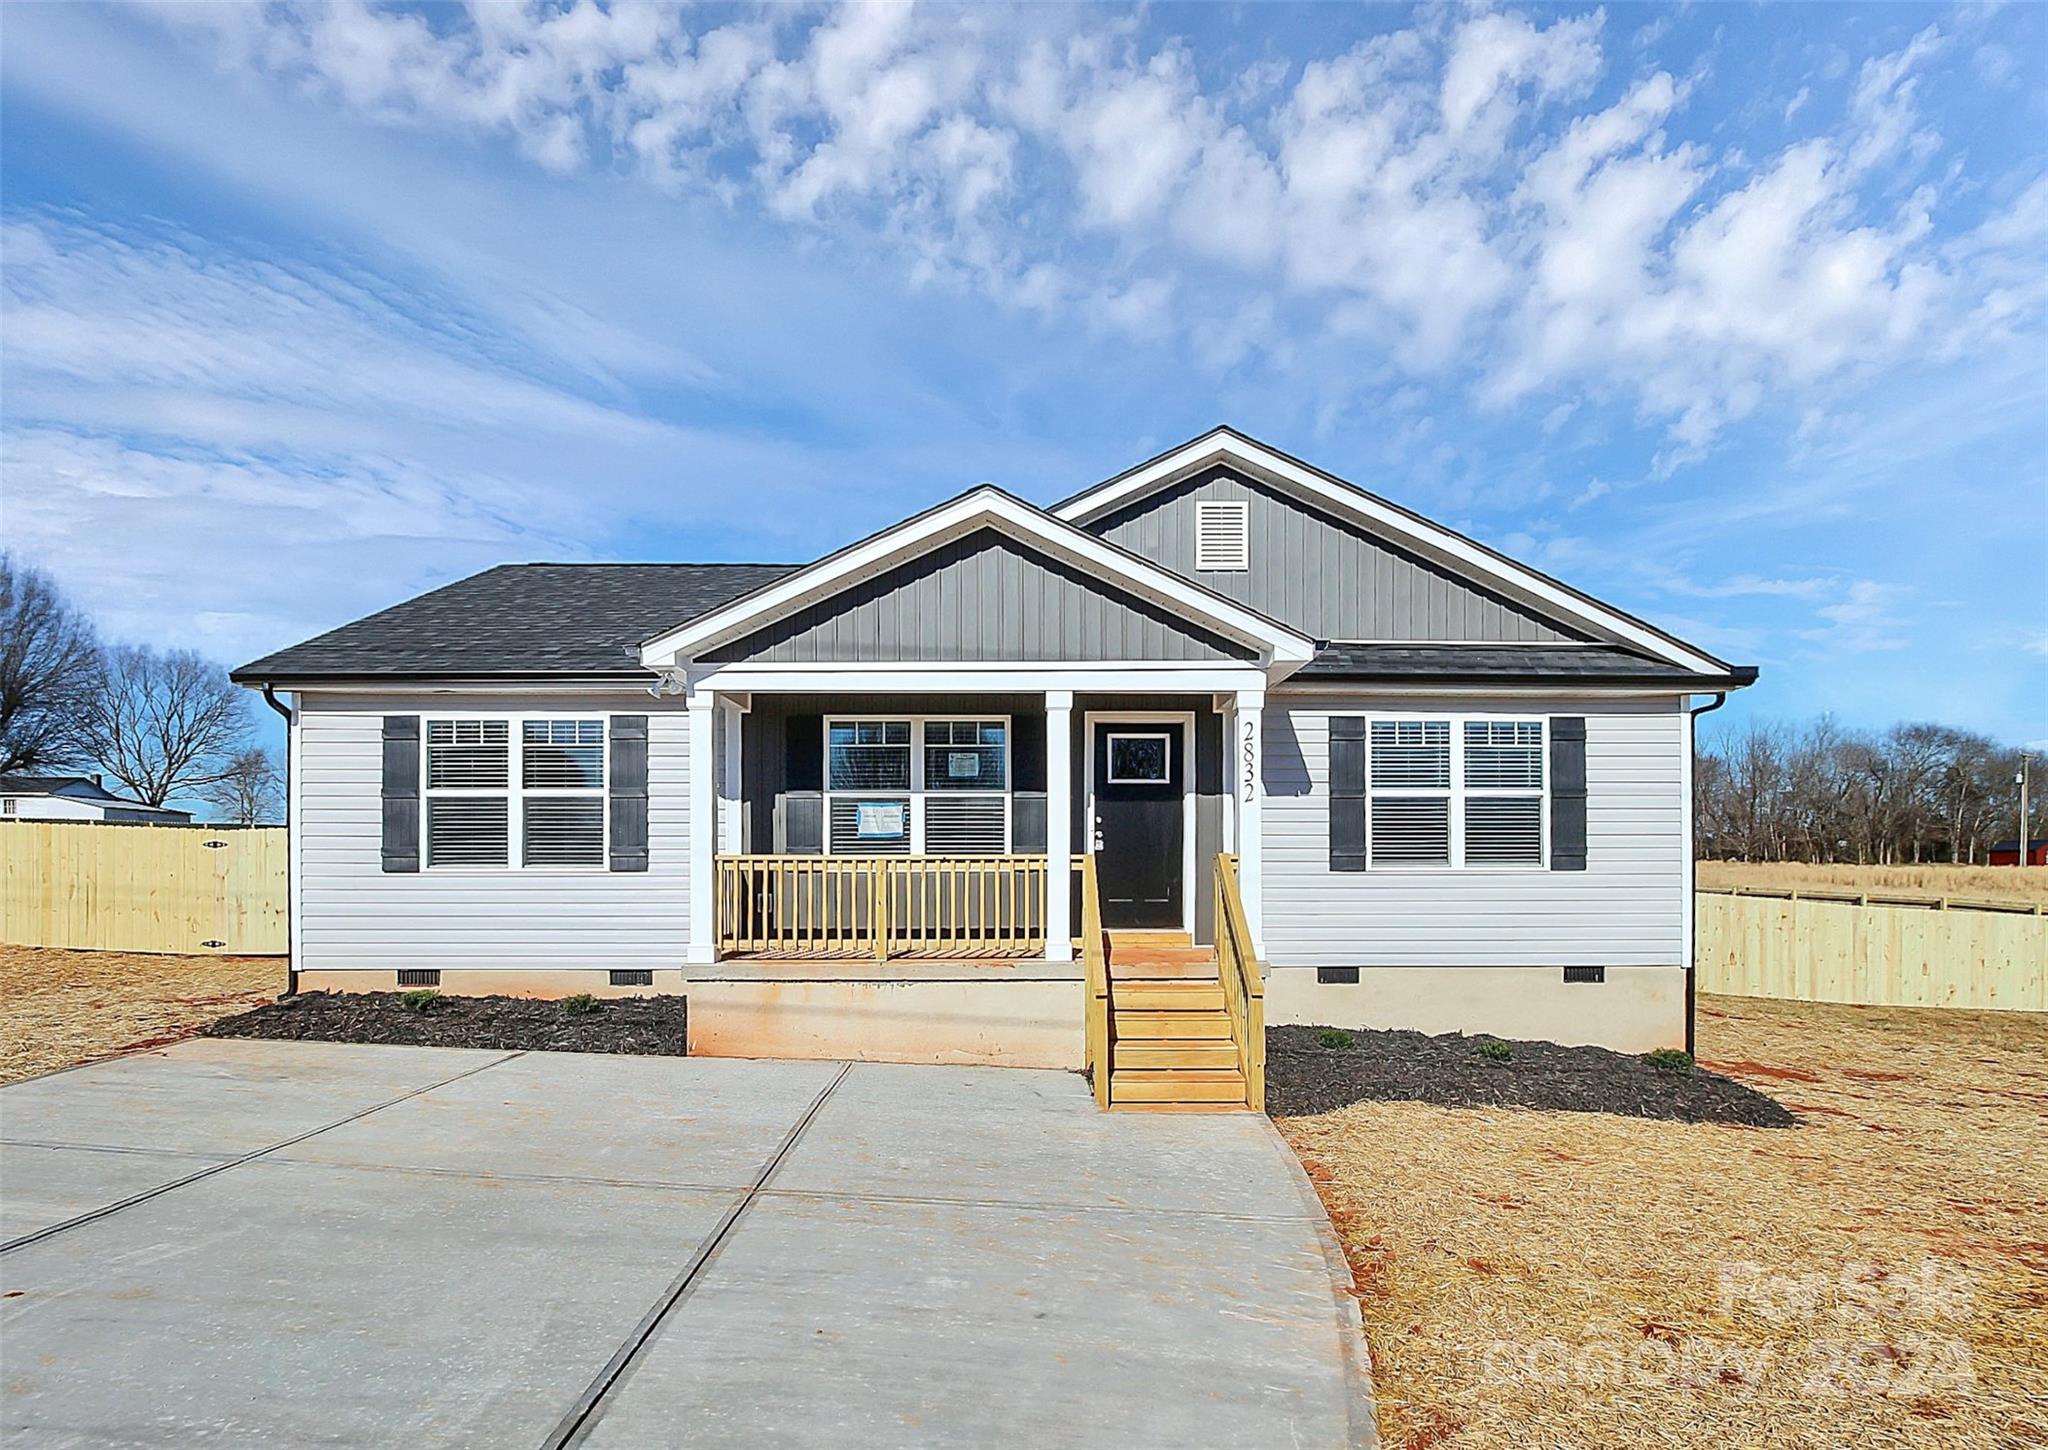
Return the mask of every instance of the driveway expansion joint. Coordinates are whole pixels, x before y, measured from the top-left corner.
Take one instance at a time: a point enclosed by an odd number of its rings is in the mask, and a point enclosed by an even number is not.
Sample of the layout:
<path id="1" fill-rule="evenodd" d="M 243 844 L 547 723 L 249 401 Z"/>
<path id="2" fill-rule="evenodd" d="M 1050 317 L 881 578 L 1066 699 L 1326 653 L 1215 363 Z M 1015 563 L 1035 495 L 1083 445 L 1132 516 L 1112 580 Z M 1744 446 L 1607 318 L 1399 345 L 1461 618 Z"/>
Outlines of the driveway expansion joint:
<path id="1" fill-rule="evenodd" d="M 849 1074 L 854 1064 L 842 1061 L 836 1074 L 816 1095 L 764 1164 L 752 1184 L 747 1186 L 691 1254 L 684 1267 L 542 1443 L 542 1450 L 559 1450 L 584 1441 L 602 1416 L 606 1397 L 627 1375 L 665 1319 L 689 1294 L 705 1268 L 785 1160 L 825 1104 Z"/>
<path id="2" fill-rule="evenodd" d="M 20 1236 L 0 1244 L 0 1256 L 69 1230 L 93 1222 L 319 1135 L 522 1056 L 523 1052 L 515 1051 L 409 1091 L 346 1116 L 244 1154 L 213 1162 L 190 1174 Z"/>

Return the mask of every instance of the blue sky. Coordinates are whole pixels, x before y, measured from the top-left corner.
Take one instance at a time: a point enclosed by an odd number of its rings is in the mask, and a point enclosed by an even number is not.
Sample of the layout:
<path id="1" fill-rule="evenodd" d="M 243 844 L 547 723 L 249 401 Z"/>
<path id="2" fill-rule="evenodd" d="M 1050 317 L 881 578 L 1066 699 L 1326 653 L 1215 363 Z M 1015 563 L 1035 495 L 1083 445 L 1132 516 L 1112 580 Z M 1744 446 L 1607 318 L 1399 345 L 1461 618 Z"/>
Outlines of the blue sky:
<path id="1" fill-rule="evenodd" d="M 114 637 L 196 646 L 232 664 L 492 563 L 527 559 L 806 559 L 982 479 L 1047 502 L 1224 420 L 1766 672 L 1731 716 L 1939 719 L 2026 741 L 2048 733 L 2048 8 L 1818 5 L 1471 9 L 1312 6 L 830 10 L 11 6 L 0 17 L 4 541 L 57 575 Z"/>

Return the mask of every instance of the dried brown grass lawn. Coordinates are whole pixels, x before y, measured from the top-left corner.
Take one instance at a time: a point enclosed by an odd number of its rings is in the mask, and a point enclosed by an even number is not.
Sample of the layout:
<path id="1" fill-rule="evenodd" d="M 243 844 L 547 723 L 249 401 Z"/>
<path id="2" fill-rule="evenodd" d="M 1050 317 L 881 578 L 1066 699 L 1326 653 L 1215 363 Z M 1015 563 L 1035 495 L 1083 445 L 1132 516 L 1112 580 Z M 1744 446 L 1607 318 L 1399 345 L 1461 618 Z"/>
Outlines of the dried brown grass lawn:
<path id="1" fill-rule="evenodd" d="M 1686 1126 L 1598 1115 L 1368 1103 L 1280 1123 L 1324 1194 L 1353 1263 L 1372 1352 L 1380 1431 L 1390 1447 L 1566 1446 L 2003 1447 L 2048 1444 L 2048 1017 L 1701 998 L 1701 1056 L 1803 1113 L 1798 1129 Z"/>
<path id="2" fill-rule="evenodd" d="M 156 1045 L 188 1036 L 218 1018 L 270 1000 L 284 989 L 285 963 L 279 958 L 154 955 L 80 951 L 0 945 L 0 1082 L 9 1082 L 138 1047 Z"/>
<path id="3" fill-rule="evenodd" d="M 1750 887 L 1777 890 L 1819 889 L 1845 891 L 1874 891 L 2048 904 L 2048 868 L 1935 865 L 1905 866 L 1810 865 L 1797 863 L 1755 863 L 1701 860 L 1698 864 L 1697 884 L 1702 888 Z"/>

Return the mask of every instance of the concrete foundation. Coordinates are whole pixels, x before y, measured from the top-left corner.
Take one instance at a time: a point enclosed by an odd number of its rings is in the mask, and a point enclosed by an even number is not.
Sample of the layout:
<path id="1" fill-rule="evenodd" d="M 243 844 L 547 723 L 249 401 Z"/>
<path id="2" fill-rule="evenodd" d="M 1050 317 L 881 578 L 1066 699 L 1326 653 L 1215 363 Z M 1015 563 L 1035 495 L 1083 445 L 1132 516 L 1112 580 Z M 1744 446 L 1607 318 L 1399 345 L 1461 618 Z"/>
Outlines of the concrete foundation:
<path id="1" fill-rule="evenodd" d="M 1266 1019 L 1269 1025 L 1298 1024 L 1413 1030 L 1434 1034 L 1458 1032 L 1596 1046 L 1634 1053 L 1684 1045 L 1684 971 L 1677 966 L 1606 967 L 1604 983 L 1565 983 L 1561 967 L 1363 967 L 1357 983 L 1319 983 L 1315 968 L 1278 967 L 1271 970 L 1266 987 Z"/>
<path id="2" fill-rule="evenodd" d="M 1079 1069 L 1085 1053 L 1084 988 L 1079 980 L 732 980 L 692 981 L 688 987 L 690 1052 L 714 1056 L 852 1059 L 861 1061 Z"/>

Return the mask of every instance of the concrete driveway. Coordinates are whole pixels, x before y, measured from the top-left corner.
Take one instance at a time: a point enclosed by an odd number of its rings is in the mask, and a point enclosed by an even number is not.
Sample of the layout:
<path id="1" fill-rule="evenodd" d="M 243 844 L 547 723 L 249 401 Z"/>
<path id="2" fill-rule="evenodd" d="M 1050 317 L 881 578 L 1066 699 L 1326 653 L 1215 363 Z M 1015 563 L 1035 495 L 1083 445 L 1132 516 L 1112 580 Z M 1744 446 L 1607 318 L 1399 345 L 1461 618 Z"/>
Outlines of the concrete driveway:
<path id="1" fill-rule="evenodd" d="M 682 1445 L 1356 1446 L 1373 1439 L 1355 1308 L 1337 1290 L 1335 1241 L 1297 1164 L 1263 1117 L 1100 1114 L 1076 1075 L 1039 1071 L 528 1053 L 198 1040 L 0 1089 L 0 1440 L 35 1445 Z"/>

